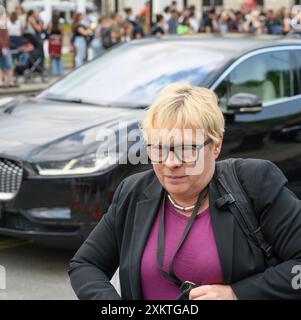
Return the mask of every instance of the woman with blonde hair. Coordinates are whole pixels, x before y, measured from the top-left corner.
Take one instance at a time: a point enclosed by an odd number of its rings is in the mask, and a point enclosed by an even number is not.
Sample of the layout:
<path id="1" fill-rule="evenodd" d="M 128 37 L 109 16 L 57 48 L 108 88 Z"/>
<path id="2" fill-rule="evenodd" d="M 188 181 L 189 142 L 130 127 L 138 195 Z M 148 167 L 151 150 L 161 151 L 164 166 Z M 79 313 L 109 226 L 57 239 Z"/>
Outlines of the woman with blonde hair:
<path id="1" fill-rule="evenodd" d="M 164 89 L 146 113 L 141 123 L 148 155 L 153 165 L 153 169 L 127 177 L 117 188 L 110 208 L 71 261 L 69 272 L 73 288 L 80 299 L 141 299 L 150 300 L 165 299 L 215 300 L 254 299 L 300 299 L 300 288 L 293 285 L 295 275 L 291 271 L 301 262 L 301 202 L 286 186 L 287 180 L 279 169 L 269 161 L 250 159 L 233 159 L 217 161 L 221 151 L 225 125 L 216 95 L 208 89 L 195 87 L 185 84 L 173 84 Z M 109 281 L 119 266 L 121 297 Z"/>

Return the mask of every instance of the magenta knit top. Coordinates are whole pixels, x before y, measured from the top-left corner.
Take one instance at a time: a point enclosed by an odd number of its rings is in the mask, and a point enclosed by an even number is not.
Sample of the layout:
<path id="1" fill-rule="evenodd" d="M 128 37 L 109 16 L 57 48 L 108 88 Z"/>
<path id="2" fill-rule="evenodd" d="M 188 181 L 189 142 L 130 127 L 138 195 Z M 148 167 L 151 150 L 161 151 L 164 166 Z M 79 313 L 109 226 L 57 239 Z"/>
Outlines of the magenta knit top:
<path id="1" fill-rule="evenodd" d="M 177 277 L 182 281 L 190 281 L 199 285 L 221 284 L 223 283 L 221 267 L 211 222 L 210 211 L 208 208 L 197 216 L 185 241 L 174 261 L 174 271 Z M 175 300 L 180 293 L 178 286 L 164 278 L 160 273 L 156 264 L 157 244 L 159 220 L 160 214 L 158 213 L 148 238 L 141 261 L 141 283 L 143 299 L 148 300 Z M 164 261 L 163 265 L 164 271 L 168 271 L 168 263 L 178 244 L 182 235 L 187 222 L 189 218 L 176 211 L 167 200 L 165 206 L 165 230 L 164 253 Z"/>

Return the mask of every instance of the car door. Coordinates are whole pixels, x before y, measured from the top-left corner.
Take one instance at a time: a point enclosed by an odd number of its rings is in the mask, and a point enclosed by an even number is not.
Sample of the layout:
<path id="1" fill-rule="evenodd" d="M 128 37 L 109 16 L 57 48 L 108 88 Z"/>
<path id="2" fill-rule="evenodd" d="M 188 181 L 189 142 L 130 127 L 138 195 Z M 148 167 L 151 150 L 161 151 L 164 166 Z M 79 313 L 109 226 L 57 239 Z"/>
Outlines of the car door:
<path id="1" fill-rule="evenodd" d="M 226 122 L 226 129 L 222 158 L 234 157 L 267 159 L 272 161 L 282 169 L 289 180 L 289 187 L 301 198 L 301 97 L 300 93 L 301 73 L 301 64 L 296 62 L 296 52 L 293 47 L 279 47 L 259 50 L 240 59 L 230 67 L 223 78 L 214 89 L 219 97 L 221 106 L 225 114 Z M 262 111 L 257 113 L 248 113 L 232 115 L 227 115 L 227 102 L 232 95 L 243 92 L 255 94 L 263 101 Z M 297 50 L 300 59 L 300 50 Z"/>

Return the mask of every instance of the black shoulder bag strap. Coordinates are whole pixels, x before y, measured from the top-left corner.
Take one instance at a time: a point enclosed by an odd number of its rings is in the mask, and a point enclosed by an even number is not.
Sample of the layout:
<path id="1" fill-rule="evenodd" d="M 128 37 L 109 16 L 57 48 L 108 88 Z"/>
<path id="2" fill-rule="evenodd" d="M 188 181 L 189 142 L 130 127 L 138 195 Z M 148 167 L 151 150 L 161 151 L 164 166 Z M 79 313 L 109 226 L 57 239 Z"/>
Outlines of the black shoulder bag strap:
<path id="1" fill-rule="evenodd" d="M 216 167 L 215 179 L 216 181 L 217 187 L 221 196 L 215 203 L 218 208 L 221 208 L 227 206 L 236 219 L 239 225 L 246 236 L 250 240 L 263 251 L 268 266 L 274 266 L 280 263 L 279 262 L 273 253 L 272 247 L 265 239 L 255 213 L 255 210 L 249 198 L 241 184 L 237 175 L 235 164 L 236 159 L 230 159 L 217 162 Z"/>

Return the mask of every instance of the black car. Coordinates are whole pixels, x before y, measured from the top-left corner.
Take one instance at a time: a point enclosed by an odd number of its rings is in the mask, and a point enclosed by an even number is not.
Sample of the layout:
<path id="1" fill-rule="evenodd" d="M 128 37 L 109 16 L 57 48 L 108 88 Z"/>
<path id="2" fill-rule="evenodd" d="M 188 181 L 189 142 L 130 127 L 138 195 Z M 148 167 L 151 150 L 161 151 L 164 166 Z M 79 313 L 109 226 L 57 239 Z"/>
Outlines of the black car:
<path id="1" fill-rule="evenodd" d="M 289 187 L 301 199 L 301 44 L 299 40 L 289 39 L 262 39 L 256 38 L 200 36 L 196 37 L 167 37 L 135 41 L 115 48 L 71 73 L 34 98 L 17 98 L 1 106 L 0 117 L 0 234 L 19 236 L 58 246 L 78 246 L 85 238 L 108 208 L 114 191 L 121 180 L 128 175 L 147 169 L 149 165 L 113 163 L 104 156 L 101 161 L 95 156 L 97 148 L 102 144 L 96 139 L 98 132 L 108 128 L 116 134 L 116 150 L 123 149 L 126 135 L 117 135 L 122 130 L 126 133 L 138 128 L 138 122 L 143 116 L 145 107 L 149 106 L 163 87 L 174 82 L 184 82 L 213 89 L 217 94 L 226 119 L 226 130 L 222 157 L 262 158 L 271 160 L 283 170 L 289 180 Z M 142 142 L 137 142 L 138 147 L 129 149 L 131 145 L 121 154 L 126 158 L 131 153 L 143 154 Z M 120 129 L 120 121 L 127 124 Z"/>

